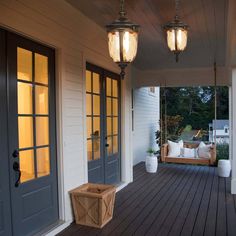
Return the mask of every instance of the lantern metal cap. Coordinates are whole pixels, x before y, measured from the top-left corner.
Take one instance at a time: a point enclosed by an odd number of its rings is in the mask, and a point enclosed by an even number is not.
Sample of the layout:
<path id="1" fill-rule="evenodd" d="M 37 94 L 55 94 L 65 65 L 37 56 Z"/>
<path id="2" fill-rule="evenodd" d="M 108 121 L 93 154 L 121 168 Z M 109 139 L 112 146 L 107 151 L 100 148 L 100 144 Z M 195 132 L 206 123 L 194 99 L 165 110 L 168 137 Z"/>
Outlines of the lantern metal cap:
<path id="1" fill-rule="evenodd" d="M 118 19 L 114 21 L 110 24 L 106 25 L 107 30 L 108 32 L 119 29 L 121 30 L 124 29 L 131 29 L 133 31 L 138 32 L 140 27 L 140 25 L 133 23 L 127 18 L 125 17 L 126 16 L 120 15 L 119 19 Z"/>
<path id="2" fill-rule="evenodd" d="M 138 24 L 135 24 L 130 21 L 126 18 L 120 18 L 110 24 L 106 25 L 107 31 L 110 32 L 116 30 L 129 29 L 135 32 L 138 32 L 140 27 Z"/>
<path id="3" fill-rule="evenodd" d="M 170 22 L 164 25 L 163 28 L 166 30 L 172 29 L 176 29 L 181 28 L 187 30 L 189 29 L 189 25 L 188 25 L 180 20 L 180 17 L 177 15 L 176 15 L 173 21 Z"/>
<path id="4" fill-rule="evenodd" d="M 120 5 L 119 18 L 111 23 L 111 24 L 106 25 L 107 31 L 110 32 L 110 31 L 126 29 L 131 29 L 133 31 L 138 32 L 140 26 L 137 24 L 132 23 L 126 16 L 126 13 L 124 9 L 124 0 L 121 0 L 120 3 Z"/>

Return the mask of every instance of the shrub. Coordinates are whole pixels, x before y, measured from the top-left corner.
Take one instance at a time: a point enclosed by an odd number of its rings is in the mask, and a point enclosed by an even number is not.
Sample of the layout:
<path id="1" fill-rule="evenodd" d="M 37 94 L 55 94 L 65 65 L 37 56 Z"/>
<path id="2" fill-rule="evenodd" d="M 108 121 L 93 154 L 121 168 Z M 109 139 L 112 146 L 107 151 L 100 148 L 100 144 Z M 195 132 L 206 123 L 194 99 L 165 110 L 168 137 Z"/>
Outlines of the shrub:
<path id="1" fill-rule="evenodd" d="M 217 162 L 218 164 L 218 160 L 223 159 L 229 159 L 229 144 L 225 143 L 221 143 L 223 144 L 217 144 L 216 149 L 216 156 Z"/>

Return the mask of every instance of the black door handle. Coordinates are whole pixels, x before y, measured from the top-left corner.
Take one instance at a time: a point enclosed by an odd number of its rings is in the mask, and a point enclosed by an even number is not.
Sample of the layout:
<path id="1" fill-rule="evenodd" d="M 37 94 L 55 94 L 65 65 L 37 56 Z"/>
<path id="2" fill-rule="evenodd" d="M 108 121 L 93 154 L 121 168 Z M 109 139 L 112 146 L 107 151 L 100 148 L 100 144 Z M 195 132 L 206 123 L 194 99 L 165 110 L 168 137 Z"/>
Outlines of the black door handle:
<path id="1" fill-rule="evenodd" d="M 109 143 L 108 145 L 106 142 L 105 147 L 109 147 Z"/>
<path id="2" fill-rule="evenodd" d="M 16 172 L 18 172 L 18 177 L 15 183 L 15 187 L 18 187 L 19 185 L 20 180 L 21 176 L 21 171 L 20 170 L 19 163 L 18 162 L 14 162 L 13 165 L 13 170 Z"/>

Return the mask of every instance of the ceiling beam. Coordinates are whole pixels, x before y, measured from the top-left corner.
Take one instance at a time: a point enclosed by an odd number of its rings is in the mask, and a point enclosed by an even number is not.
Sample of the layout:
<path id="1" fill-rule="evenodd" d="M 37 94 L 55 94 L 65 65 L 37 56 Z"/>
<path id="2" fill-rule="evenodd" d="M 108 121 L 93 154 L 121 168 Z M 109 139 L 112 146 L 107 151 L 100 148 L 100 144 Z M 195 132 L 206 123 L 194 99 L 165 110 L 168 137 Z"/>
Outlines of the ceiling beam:
<path id="1" fill-rule="evenodd" d="M 153 86 L 167 86 L 171 87 L 194 86 L 214 86 L 214 70 L 213 65 L 212 67 L 200 68 L 176 69 L 167 69 L 152 71 L 147 71 L 139 70 L 133 67 L 132 68 L 133 87 L 135 88 Z M 229 69 L 225 67 L 217 67 L 217 85 L 222 86 L 230 86 L 231 84 Z"/>

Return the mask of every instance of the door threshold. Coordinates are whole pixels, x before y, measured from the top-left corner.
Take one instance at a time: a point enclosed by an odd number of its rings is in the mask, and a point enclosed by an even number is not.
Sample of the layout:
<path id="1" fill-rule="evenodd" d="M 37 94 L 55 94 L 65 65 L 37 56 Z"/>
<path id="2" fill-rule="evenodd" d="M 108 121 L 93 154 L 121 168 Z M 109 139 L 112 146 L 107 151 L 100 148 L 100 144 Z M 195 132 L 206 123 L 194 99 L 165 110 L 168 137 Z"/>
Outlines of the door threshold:
<path id="1" fill-rule="evenodd" d="M 38 233 L 34 235 L 37 236 L 54 236 L 61 232 L 62 231 L 70 225 L 73 221 L 68 221 L 66 222 L 62 220 L 58 220 L 58 221 L 51 225 L 47 227 Z"/>

